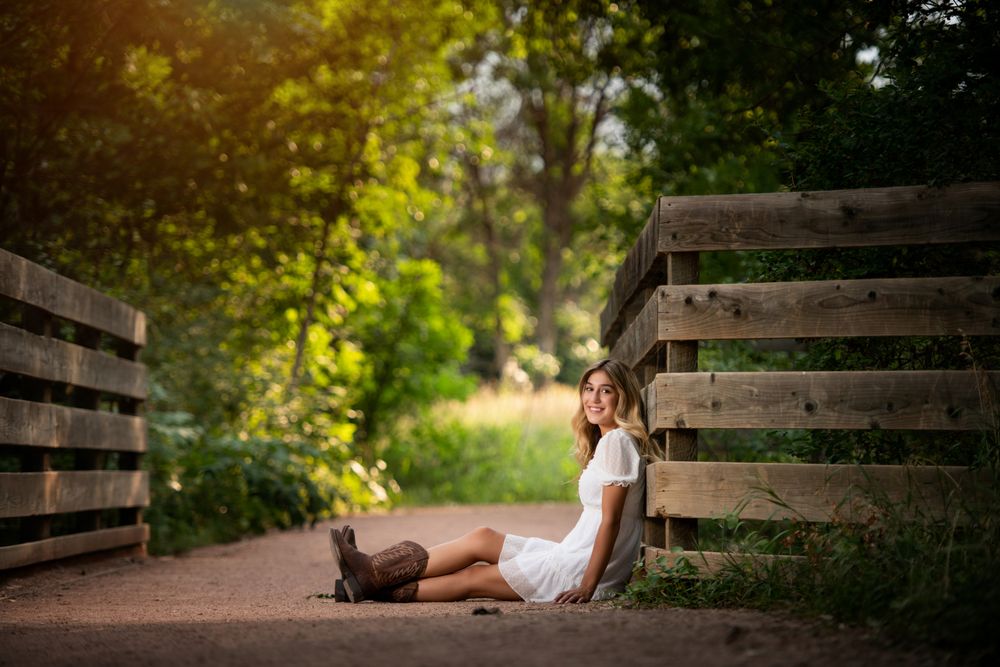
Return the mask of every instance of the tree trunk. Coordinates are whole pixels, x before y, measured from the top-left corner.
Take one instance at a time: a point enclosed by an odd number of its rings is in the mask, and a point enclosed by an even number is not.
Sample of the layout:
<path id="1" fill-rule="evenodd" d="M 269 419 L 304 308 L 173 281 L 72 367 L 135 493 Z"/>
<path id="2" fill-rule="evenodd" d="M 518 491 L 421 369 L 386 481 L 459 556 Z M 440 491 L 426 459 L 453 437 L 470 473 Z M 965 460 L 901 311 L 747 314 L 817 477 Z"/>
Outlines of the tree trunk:
<path id="1" fill-rule="evenodd" d="M 308 329 L 312 323 L 323 266 L 326 260 L 326 250 L 332 219 L 327 215 L 324 219 L 314 258 L 314 267 L 304 315 L 301 320 L 295 346 L 295 357 L 291 371 L 288 392 L 290 397 L 297 388 L 301 371 Z"/>
<path id="2" fill-rule="evenodd" d="M 565 186 L 557 189 L 545 198 L 543 211 L 544 235 L 542 242 L 543 260 L 542 284 L 540 293 L 537 338 L 540 350 L 545 353 L 555 354 L 558 336 L 555 315 L 558 308 L 562 301 L 562 291 L 559 284 L 563 263 L 563 250 L 568 247 L 572 237 L 573 223 L 569 206 L 579 191 L 568 184 L 561 184 Z"/>
<path id="3" fill-rule="evenodd" d="M 558 280 L 562 269 L 562 245 L 559 241 L 558 234 L 547 223 L 543 243 L 543 263 L 542 281 L 539 299 L 539 311 L 537 333 L 537 339 L 540 350 L 545 353 L 555 354 L 557 337 L 555 317 L 555 312 L 560 300 Z"/>
<path id="4" fill-rule="evenodd" d="M 581 108 L 579 91 L 569 83 L 557 88 L 551 99 L 544 95 L 538 103 L 529 103 L 529 121 L 538 135 L 543 169 L 532 191 L 542 208 L 543 222 L 542 257 L 543 261 L 542 282 L 539 298 L 536 338 L 541 352 L 555 355 L 558 337 L 555 314 L 564 297 L 558 283 L 562 269 L 564 249 L 568 248 L 573 236 L 574 221 L 570 207 L 579 195 L 590 176 L 592 160 L 597 139 L 597 131 L 605 116 L 605 86 L 599 88 L 588 132 L 581 147 L 579 133 L 588 111 Z M 549 104 L 561 105 L 568 115 L 564 125 L 552 125 Z"/>
<path id="5" fill-rule="evenodd" d="M 493 372 L 495 377 L 498 381 L 502 379 L 503 371 L 510 353 L 509 347 L 505 337 L 500 303 L 503 289 L 502 282 L 502 269 L 501 246 L 500 241 L 497 237 L 497 231 L 483 183 L 479 181 L 479 172 L 475 169 L 476 186 L 479 191 L 479 201 L 489 263 L 494 324 L 494 347 Z"/>

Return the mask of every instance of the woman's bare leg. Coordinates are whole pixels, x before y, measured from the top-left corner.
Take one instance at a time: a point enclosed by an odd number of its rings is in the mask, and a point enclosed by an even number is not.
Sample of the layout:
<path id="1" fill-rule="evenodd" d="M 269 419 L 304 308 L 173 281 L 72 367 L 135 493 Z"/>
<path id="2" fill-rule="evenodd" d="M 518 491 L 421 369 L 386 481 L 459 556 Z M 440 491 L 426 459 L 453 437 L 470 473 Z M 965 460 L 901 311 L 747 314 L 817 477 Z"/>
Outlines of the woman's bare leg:
<path id="1" fill-rule="evenodd" d="M 486 527 L 479 527 L 457 539 L 428 549 L 429 556 L 427 565 L 422 577 L 427 578 L 455 573 L 475 563 L 482 561 L 492 564 L 497 564 L 505 538 L 504 534 Z"/>
<path id="2" fill-rule="evenodd" d="M 500 600 L 522 600 L 520 596 L 512 590 L 500 573 L 497 564 L 479 564 L 470 566 L 458 572 L 419 580 L 415 601 L 454 601 L 477 597 L 485 597 Z"/>

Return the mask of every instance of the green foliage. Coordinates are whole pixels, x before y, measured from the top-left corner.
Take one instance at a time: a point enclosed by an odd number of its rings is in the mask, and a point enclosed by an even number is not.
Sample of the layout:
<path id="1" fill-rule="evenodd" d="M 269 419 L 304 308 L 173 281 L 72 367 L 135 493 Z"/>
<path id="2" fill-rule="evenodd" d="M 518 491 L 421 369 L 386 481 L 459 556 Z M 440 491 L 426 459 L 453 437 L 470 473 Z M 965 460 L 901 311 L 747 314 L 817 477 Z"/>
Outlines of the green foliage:
<path id="1" fill-rule="evenodd" d="M 384 451 L 385 460 L 396 481 L 395 489 L 398 502 L 409 505 L 456 503 L 507 503 L 575 500 L 577 493 L 575 478 L 579 470 L 572 453 L 573 439 L 568 422 L 577 401 L 575 389 L 554 385 L 539 393 L 500 393 L 487 389 L 481 390 L 464 404 L 440 405 L 417 419 L 402 424 Z"/>
<path id="2" fill-rule="evenodd" d="M 147 456 L 153 501 L 145 516 L 152 529 L 150 551 L 155 554 L 182 551 L 202 544 L 234 540 L 248 533 L 261 533 L 270 528 L 300 526 L 326 516 L 343 496 L 332 483 L 329 466 L 325 476 L 307 466 L 323 459 L 319 453 L 300 443 L 292 446 L 277 440 L 254 438 L 243 440 L 231 436 L 213 437 L 197 426 L 191 415 L 183 413 L 151 413 L 148 417 L 150 425 L 150 448 Z"/>
<path id="3" fill-rule="evenodd" d="M 909 521 L 904 507 L 882 507 L 883 512 L 866 524 L 817 529 L 809 536 L 822 558 L 803 577 L 813 574 L 817 576 L 813 587 L 800 586 L 798 591 L 803 603 L 821 613 L 829 613 L 853 623 L 885 628 L 890 634 L 952 648 L 995 651 L 1000 648 L 990 623 L 985 619 L 1000 611 L 1000 584 L 993 575 L 1000 564 L 1000 533 L 996 520 L 999 499 L 994 487 L 985 505 L 975 508 L 972 521 L 965 525 L 950 525 L 928 521 Z"/>
<path id="4" fill-rule="evenodd" d="M 677 555 L 672 565 L 668 564 L 666 556 L 656 560 L 656 567 L 647 573 L 637 566 L 633 580 L 628 585 L 622 597 L 628 604 L 650 606 L 663 605 L 693 608 L 771 608 L 779 606 L 790 597 L 791 587 L 787 585 L 787 568 L 779 565 L 769 569 L 767 565 L 763 566 L 768 575 L 760 576 L 760 565 L 734 557 L 717 576 L 699 578 L 699 559 Z"/>
<path id="5" fill-rule="evenodd" d="M 531 313 L 531 337 L 518 341 L 507 340 L 501 323 L 486 322 L 492 342 L 481 340 L 477 348 L 493 348 L 492 371 L 499 378 L 512 358 L 510 351 L 520 343 L 537 347 L 538 355 L 525 346 L 519 356 L 531 358 L 530 367 L 522 369 L 543 382 L 567 376 L 559 373 L 562 363 L 578 344 L 587 345 L 574 326 L 579 319 L 568 304 L 584 293 L 584 299 L 603 299 L 608 290 L 599 283 L 587 283 L 588 290 L 567 289 L 566 282 L 579 282 L 595 254 L 591 245 L 583 255 L 582 267 L 571 261 L 569 251 L 598 226 L 608 226 L 609 220 L 587 206 L 585 190 L 600 177 L 603 166 L 614 162 L 605 135 L 614 101 L 621 89 L 621 74 L 638 56 L 647 24 L 636 14 L 606 0 L 535 3 L 522 0 L 494 0 L 482 3 L 494 19 L 469 47 L 480 56 L 478 71 L 468 81 L 472 100 L 465 112 L 493 126 L 500 161 L 479 169 L 479 155 L 471 155 L 467 193 L 483 228 L 494 312 L 498 314 L 501 295 L 515 294 Z M 487 210 L 489 204 L 509 205 L 513 201 L 526 215 L 506 216 L 501 208 L 495 220 Z M 477 145 L 480 133 L 474 133 L 470 143 Z M 589 303 L 580 310 L 590 313 Z M 502 223 L 515 220 L 513 227 Z"/>
<path id="6" fill-rule="evenodd" d="M 821 88 L 827 99 L 816 100 L 807 111 L 802 128 L 791 147 L 792 185 L 798 189 L 828 189 L 920 184 L 942 185 L 957 182 L 1000 178 L 1000 131 L 994 121 L 1000 111 L 1000 87 L 996 75 L 1000 49 L 996 42 L 1000 13 L 995 4 L 984 0 L 932 3 L 875 3 L 870 11 L 876 14 L 892 7 L 882 40 L 878 86 L 864 81 L 829 82 Z"/>
<path id="7" fill-rule="evenodd" d="M 661 193 L 678 195 L 773 191 L 780 187 L 785 144 L 795 131 L 800 109 L 822 100 L 820 82 L 852 80 L 864 75 L 856 54 L 874 41 L 880 24 L 864 15 L 865 3 L 854 0 L 828 0 L 806 3 L 787 0 L 737 2 L 692 0 L 672 3 L 642 2 L 634 3 L 651 25 L 650 61 L 633 73 L 632 84 L 620 114 L 627 124 L 627 144 L 636 168 L 635 177 Z"/>
<path id="8" fill-rule="evenodd" d="M 336 511 L 388 502 L 374 444 L 396 421 L 439 399 L 465 396 L 476 383 L 462 372 L 471 337 L 445 288 L 440 266 L 427 256 L 428 238 L 450 201 L 444 178 L 429 167 L 442 148 L 435 136 L 448 114 L 438 103 L 456 90 L 449 60 L 477 24 L 462 4 L 413 0 L 348 3 L 331 0 L 216 2 L 100 1 L 69 9 L 65 2 L 4 3 L 0 13 L 0 78 L 5 103 L 0 106 L 0 226 L 5 248 L 138 306 L 148 315 L 150 344 L 142 353 L 151 377 L 151 451 L 146 461 L 153 478 L 153 548 L 164 553 L 207 541 L 307 522 Z"/>
<path id="9" fill-rule="evenodd" d="M 393 275 L 382 283 L 380 292 L 349 326 L 349 337 L 358 343 L 365 356 L 359 374 L 348 382 L 349 393 L 355 396 L 354 404 L 359 431 L 356 440 L 368 446 L 381 431 L 390 431 L 394 421 L 433 401 L 465 397 L 474 388 L 474 382 L 462 377 L 459 366 L 471 342 L 471 335 L 445 306 L 440 286 L 440 268 L 430 260 L 400 260 L 391 267 Z M 370 465 L 374 460 L 374 452 L 369 446 L 366 460 Z"/>

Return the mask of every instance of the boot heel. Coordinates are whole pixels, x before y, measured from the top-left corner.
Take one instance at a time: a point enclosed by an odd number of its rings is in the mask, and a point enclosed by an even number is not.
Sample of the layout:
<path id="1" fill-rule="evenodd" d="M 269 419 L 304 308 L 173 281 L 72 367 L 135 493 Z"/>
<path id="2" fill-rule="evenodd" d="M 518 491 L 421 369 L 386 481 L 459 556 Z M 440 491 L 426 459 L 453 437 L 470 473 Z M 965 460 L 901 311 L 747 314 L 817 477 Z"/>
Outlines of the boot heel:
<path id="1" fill-rule="evenodd" d="M 342 579 L 336 579 L 335 584 L 335 589 L 334 598 L 335 602 L 349 602 L 344 583 Z"/>
<path id="2" fill-rule="evenodd" d="M 365 600 L 363 589 L 354 574 L 349 571 L 344 575 L 344 585 L 347 597 L 353 603 L 361 602 Z"/>

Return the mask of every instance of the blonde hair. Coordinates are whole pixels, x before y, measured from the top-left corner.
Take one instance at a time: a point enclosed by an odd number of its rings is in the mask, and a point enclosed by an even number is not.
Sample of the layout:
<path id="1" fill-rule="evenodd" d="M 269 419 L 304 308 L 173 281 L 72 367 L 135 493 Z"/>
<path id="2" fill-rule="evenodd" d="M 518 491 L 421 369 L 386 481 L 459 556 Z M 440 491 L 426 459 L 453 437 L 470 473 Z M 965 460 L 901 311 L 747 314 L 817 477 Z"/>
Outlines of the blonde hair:
<path id="1" fill-rule="evenodd" d="M 647 463 L 661 459 L 656 443 L 650 437 L 646 428 L 640 386 L 636 376 L 626 364 L 613 359 L 605 359 L 597 362 L 584 371 L 578 385 L 578 395 L 580 399 L 577 411 L 572 418 L 572 426 L 575 437 L 575 455 L 581 467 L 585 467 L 592 457 L 601 436 L 600 428 L 588 421 L 582 405 L 582 393 L 591 375 L 600 369 L 607 374 L 618 394 L 618 400 L 614 417 L 617 426 L 636 439 L 639 445 L 639 453 Z"/>

